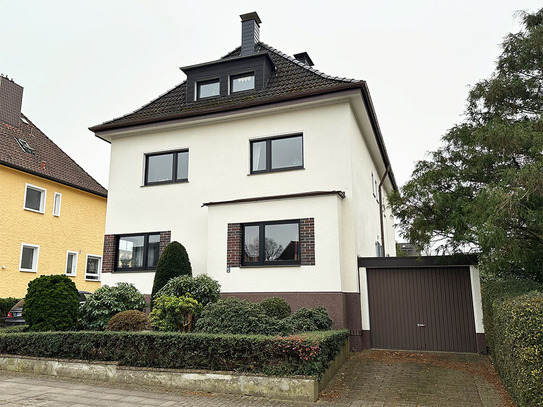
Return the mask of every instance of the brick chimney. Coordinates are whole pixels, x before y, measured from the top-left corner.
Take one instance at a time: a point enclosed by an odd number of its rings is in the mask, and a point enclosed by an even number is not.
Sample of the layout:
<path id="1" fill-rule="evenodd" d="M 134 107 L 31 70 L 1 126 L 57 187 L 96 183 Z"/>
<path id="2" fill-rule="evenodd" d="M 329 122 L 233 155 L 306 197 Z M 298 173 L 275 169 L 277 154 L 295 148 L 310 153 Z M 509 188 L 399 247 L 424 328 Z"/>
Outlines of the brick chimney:
<path id="1" fill-rule="evenodd" d="M 0 74 L 0 121 L 1 121 L 15 127 L 19 127 L 20 123 L 23 90 L 23 88 L 11 80 Z"/>
<path id="2" fill-rule="evenodd" d="M 261 24 L 261 20 L 256 12 L 249 13 L 240 15 L 242 22 L 242 37 L 241 52 L 241 56 L 250 55 L 255 52 L 255 46 L 259 41 L 259 25 Z"/>

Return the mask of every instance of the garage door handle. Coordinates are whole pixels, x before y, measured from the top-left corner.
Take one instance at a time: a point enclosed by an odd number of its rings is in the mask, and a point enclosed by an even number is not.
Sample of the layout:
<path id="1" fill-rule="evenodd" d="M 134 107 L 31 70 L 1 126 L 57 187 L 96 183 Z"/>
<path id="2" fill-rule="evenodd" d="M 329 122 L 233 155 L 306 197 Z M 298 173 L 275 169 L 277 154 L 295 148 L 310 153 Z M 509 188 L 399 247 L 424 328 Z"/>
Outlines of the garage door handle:
<path id="1" fill-rule="evenodd" d="M 418 322 L 417 327 L 424 327 L 427 325 L 423 323 L 419 323 Z"/>

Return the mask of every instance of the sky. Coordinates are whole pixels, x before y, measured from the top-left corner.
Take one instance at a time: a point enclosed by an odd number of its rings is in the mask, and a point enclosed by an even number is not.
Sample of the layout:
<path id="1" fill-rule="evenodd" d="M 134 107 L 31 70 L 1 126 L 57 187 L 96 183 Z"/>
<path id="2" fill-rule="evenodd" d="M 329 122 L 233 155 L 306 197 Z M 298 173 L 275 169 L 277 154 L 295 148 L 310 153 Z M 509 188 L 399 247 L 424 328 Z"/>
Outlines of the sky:
<path id="1" fill-rule="evenodd" d="M 100 183 L 107 188 L 109 173 L 109 144 L 95 137 L 89 127 L 132 112 L 184 81 L 185 77 L 178 67 L 216 60 L 241 44 L 241 14 L 256 11 L 261 19 L 260 40 L 289 55 L 308 51 L 316 69 L 329 75 L 366 80 L 368 85 L 396 179 L 400 187 L 409 179 L 416 162 L 441 145 L 440 139 L 449 128 L 462 121 L 469 87 L 490 76 L 501 51 L 500 46 L 506 33 L 519 31 L 520 18 L 514 16 L 518 10 L 535 11 L 542 6 L 538 0 L 367 0 L 303 1 L 297 0 L 253 1 L 117 0 L 0 0 L 0 72 L 24 87 L 22 111 L 28 118 Z"/>

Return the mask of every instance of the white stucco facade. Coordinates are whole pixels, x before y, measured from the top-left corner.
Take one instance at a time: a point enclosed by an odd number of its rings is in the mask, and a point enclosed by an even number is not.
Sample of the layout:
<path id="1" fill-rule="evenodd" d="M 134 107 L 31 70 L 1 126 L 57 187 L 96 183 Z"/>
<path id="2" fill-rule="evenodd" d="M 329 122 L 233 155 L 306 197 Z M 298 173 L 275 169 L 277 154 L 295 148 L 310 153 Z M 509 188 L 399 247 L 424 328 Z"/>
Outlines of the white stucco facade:
<path id="1" fill-rule="evenodd" d="M 107 235 L 171 231 L 171 240 L 179 241 L 186 247 L 195 274 L 206 273 L 220 282 L 223 292 L 358 292 L 357 256 L 376 256 L 376 243 L 381 241 L 379 205 L 373 182 L 378 182 L 386 171 L 360 92 L 352 91 L 347 93 L 287 104 L 165 124 L 104 132 L 99 136 L 111 142 L 111 163 L 106 230 Z M 252 267 L 229 267 L 226 254 L 228 224 L 293 219 L 314 218 L 315 265 Z M 295 134 L 303 134 L 303 169 L 257 174 L 250 174 L 250 140 Z M 144 186 L 145 154 L 182 150 L 189 150 L 188 182 Z M 143 293 L 151 293 L 154 271 L 114 272 L 102 274 L 102 283 L 111 285 L 119 281 L 133 282 Z M 395 256 L 393 221 L 389 210 L 385 209 L 383 217 L 386 255 Z M 346 195 L 328 194 L 289 198 L 279 197 L 316 191 L 341 191 Z M 253 202 L 236 203 L 232 201 L 260 197 L 277 197 Z M 382 197 L 393 188 L 388 176 L 384 181 Z"/>

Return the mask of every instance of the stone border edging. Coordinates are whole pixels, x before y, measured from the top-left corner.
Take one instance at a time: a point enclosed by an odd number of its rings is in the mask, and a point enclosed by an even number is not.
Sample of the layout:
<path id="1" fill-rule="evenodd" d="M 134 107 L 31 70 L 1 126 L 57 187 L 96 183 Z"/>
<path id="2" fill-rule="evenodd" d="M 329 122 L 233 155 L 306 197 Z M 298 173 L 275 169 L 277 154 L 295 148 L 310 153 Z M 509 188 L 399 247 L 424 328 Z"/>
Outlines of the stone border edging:
<path id="1" fill-rule="evenodd" d="M 0 355 L 0 370 L 47 375 L 57 377 L 87 379 L 117 383 L 124 383 L 180 389 L 185 390 L 246 395 L 283 400 L 313 402 L 317 400 L 318 394 L 326 385 L 335 374 L 349 354 L 349 342 L 347 342 L 320 381 L 314 378 L 302 377 L 286 377 L 264 376 L 231 372 L 199 371 L 147 368 L 120 366 L 115 362 L 80 361 L 61 359 L 42 358 L 12 355 Z"/>

